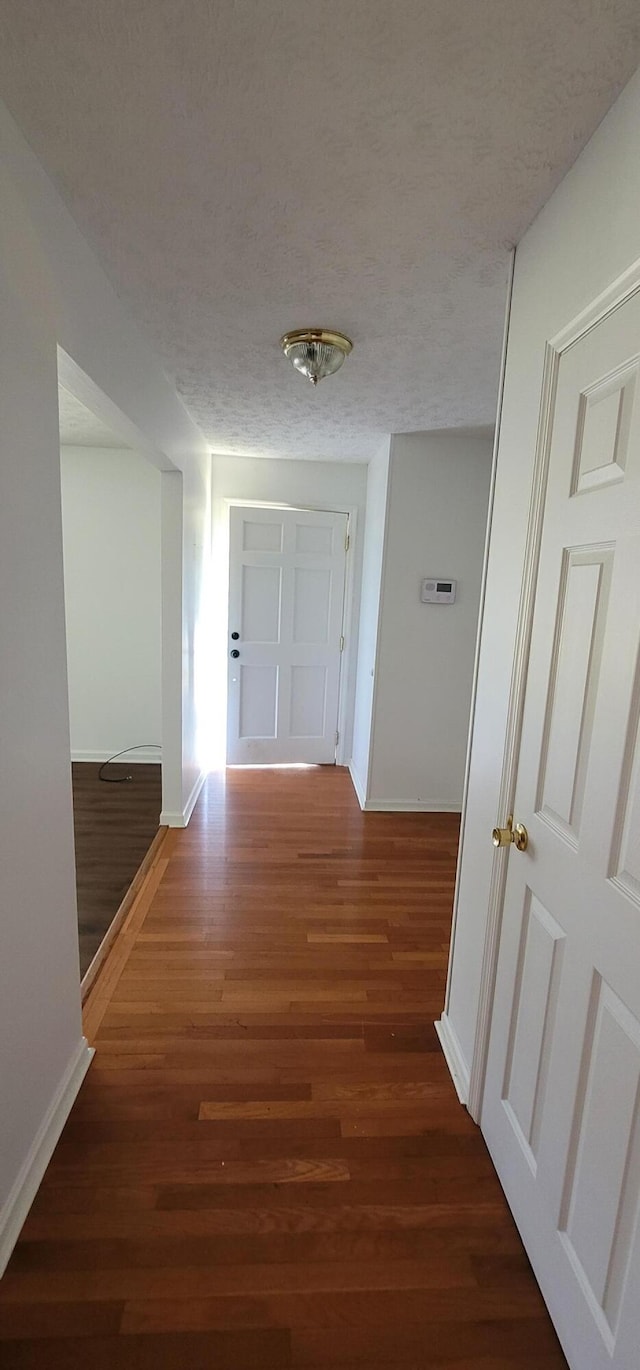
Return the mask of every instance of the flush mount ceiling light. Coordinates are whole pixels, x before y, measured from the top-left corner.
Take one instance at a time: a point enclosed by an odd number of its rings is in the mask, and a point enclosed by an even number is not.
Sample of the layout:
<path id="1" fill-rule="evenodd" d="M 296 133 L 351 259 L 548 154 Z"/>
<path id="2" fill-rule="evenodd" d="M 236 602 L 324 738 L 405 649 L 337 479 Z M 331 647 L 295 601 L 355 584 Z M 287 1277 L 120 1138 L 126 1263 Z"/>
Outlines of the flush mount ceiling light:
<path id="1" fill-rule="evenodd" d="M 352 349 L 353 344 L 346 336 L 338 332 L 315 328 L 317 329 L 302 329 L 287 333 L 281 338 L 281 346 L 285 354 L 297 370 L 301 372 L 314 386 L 323 378 L 337 372 Z"/>

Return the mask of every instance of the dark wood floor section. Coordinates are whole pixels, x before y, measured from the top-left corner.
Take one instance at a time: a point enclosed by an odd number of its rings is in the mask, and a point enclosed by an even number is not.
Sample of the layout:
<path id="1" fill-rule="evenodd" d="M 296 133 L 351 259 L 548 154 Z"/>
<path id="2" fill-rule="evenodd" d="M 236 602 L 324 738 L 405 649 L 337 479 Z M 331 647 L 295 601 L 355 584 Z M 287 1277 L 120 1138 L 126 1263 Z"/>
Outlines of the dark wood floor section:
<path id="1" fill-rule="evenodd" d="M 324 768 L 305 772 L 235 771 L 208 784 L 188 831 L 169 834 L 136 924 L 129 959 L 97 983 L 109 986 L 110 1002 L 88 1001 L 98 1052 L 0 1288 L 0 1363 L 4 1370 L 247 1370 L 293 1366 L 343 1370 L 559 1370 L 565 1363 L 479 1133 L 457 1101 L 431 1023 L 442 1006 L 458 826 L 450 815 L 361 814 L 344 770 Z"/>
<path id="2" fill-rule="evenodd" d="M 113 765 L 105 772 L 111 776 L 132 775 L 131 782 L 105 783 L 98 779 L 99 764 L 73 762 L 72 768 L 81 975 L 88 968 L 158 829 L 161 806 L 161 767 L 156 764 Z"/>

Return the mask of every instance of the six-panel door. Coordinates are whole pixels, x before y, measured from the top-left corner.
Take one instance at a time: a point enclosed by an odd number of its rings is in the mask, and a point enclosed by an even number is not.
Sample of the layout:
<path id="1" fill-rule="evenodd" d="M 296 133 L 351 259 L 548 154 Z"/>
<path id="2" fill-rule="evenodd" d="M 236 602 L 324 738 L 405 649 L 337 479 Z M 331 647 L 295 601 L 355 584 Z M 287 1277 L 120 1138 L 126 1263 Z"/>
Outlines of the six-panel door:
<path id="1" fill-rule="evenodd" d="M 511 848 L 482 1125 L 502 1181 L 574 1370 L 636 1370 L 640 1363 L 640 655 L 640 299 L 635 294 L 560 353 L 555 388 L 551 395 L 549 465 L 514 814 L 529 829 L 530 845 L 524 854 Z"/>
<path id="2" fill-rule="evenodd" d="M 331 512 L 232 506 L 230 513 L 230 544 L 228 762 L 232 764 L 270 764 L 298 762 L 331 763 L 335 761 L 345 577 L 347 514 Z"/>

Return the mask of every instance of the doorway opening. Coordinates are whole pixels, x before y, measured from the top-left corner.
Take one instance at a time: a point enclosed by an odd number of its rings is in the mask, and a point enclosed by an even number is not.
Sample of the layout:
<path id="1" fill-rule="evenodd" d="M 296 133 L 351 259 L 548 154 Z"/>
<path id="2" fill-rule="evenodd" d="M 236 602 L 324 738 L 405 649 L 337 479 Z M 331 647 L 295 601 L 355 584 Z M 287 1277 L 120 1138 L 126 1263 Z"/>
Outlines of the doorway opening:
<path id="1" fill-rule="evenodd" d="M 80 968 L 84 995 L 93 982 L 157 836 L 162 805 L 161 472 L 84 403 L 62 380 L 59 385 L 60 452 L 68 683 Z"/>

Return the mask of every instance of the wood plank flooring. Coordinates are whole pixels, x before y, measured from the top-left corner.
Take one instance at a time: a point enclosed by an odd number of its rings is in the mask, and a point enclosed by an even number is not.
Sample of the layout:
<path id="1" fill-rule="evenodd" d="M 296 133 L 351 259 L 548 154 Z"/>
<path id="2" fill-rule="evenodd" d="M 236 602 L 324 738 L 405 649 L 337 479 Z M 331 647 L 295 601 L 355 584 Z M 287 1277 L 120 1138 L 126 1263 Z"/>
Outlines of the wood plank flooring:
<path id="1" fill-rule="evenodd" d="M 107 774 L 132 774 L 132 781 L 120 784 L 104 783 L 98 779 L 98 763 L 73 762 L 72 769 L 81 976 L 85 973 L 106 933 L 158 829 L 161 806 L 161 767 L 156 764 L 112 765 Z"/>
<path id="2" fill-rule="evenodd" d="M 128 929 L 129 954 L 107 967 L 87 1005 L 87 1022 L 98 1051 L 0 1287 L 0 1365 L 6 1370 L 221 1370 L 300 1367 L 350 1370 L 562 1370 L 564 1360 L 480 1134 L 456 1099 L 432 1026 L 443 1001 L 458 825 L 453 815 L 361 814 L 345 771 L 321 767 L 307 771 L 238 770 L 208 782 L 189 829 L 168 834 Z"/>

